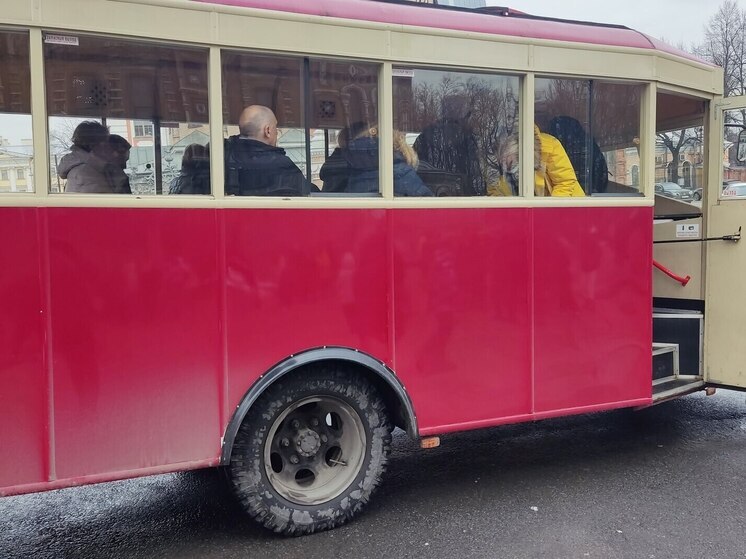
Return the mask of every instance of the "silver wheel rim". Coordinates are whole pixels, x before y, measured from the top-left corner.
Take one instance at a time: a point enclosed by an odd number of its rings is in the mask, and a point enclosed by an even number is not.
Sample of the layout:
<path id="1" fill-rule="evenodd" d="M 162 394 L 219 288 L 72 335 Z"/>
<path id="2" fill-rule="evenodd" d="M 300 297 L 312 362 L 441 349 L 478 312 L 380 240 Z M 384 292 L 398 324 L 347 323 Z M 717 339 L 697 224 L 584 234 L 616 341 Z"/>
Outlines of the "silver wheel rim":
<path id="1" fill-rule="evenodd" d="M 265 471 L 270 484 L 284 498 L 299 505 L 314 505 L 330 501 L 345 491 L 359 473 L 364 460 L 367 441 L 364 427 L 358 414 L 348 403 L 331 396 L 315 396 L 299 400 L 282 412 L 272 425 L 265 442 L 264 453 Z"/>

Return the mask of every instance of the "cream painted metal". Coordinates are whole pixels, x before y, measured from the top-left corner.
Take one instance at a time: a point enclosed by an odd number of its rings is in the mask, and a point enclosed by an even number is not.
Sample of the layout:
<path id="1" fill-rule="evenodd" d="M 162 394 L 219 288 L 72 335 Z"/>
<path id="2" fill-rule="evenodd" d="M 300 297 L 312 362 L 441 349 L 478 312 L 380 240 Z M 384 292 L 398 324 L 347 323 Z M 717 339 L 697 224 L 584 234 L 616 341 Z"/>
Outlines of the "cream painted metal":
<path id="1" fill-rule="evenodd" d="M 49 177 L 47 146 L 42 59 L 42 31 L 48 30 L 62 33 L 106 35 L 179 44 L 210 46 L 210 108 L 212 141 L 212 177 L 217 181 L 222 174 L 222 149 L 213 138 L 222 128 L 222 110 L 219 92 L 219 48 L 226 47 L 255 51 L 365 60 L 381 63 L 379 101 L 382 118 L 391 113 L 390 63 L 442 68 L 491 70 L 521 75 L 521 129 L 525 138 L 532 126 L 534 75 L 609 79 L 647 84 L 641 115 L 641 185 L 646 197 L 592 197 L 557 200 L 532 197 L 532 189 L 524 189 L 523 196 L 515 199 L 498 199 L 487 197 L 423 199 L 394 199 L 390 177 L 383 181 L 383 198 L 329 199 L 225 198 L 221 188 L 215 188 L 213 197 L 149 197 L 49 195 L 39 184 L 35 194 L 2 195 L 0 204 L 16 206 L 37 205 L 72 206 L 179 207 L 444 207 L 651 206 L 654 162 L 655 99 L 656 87 L 685 92 L 710 101 L 722 88 L 722 72 L 716 68 L 655 50 L 563 42 L 299 15 L 176 0 L 20 0 L 3 6 L 0 25 L 30 29 L 32 64 L 32 102 L 34 113 L 35 176 Z M 529 167 L 533 154 L 531 142 L 523 142 L 521 159 L 523 176 L 530 176 Z M 391 143 L 390 132 L 385 125 L 381 130 L 383 145 Z M 384 149 L 383 168 L 389 168 L 391 158 Z"/>
<path id="2" fill-rule="evenodd" d="M 706 248 L 706 309 L 705 332 L 705 379 L 710 383 L 742 388 L 746 388 L 746 244 L 742 241 L 738 243 L 728 242 L 711 242 Z M 721 164 L 712 165 L 709 174 L 707 236 L 714 237 L 731 234 L 746 224 L 746 199 L 730 198 L 721 199 L 720 194 L 723 173 Z M 708 146 L 712 153 L 719 154 L 723 153 L 723 124 L 725 111 L 746 108 L 746 96 L 722 99 L 715 106 L 710 118 L 712 132 Z M 709 160 L 714 163 L 717 158 L 713 157 Z"/>
<path id="3" fill-rule="evenodd" d="M 653 273 L 653 293 L 655 297 L 660 297 L 678 299 L 693 299 L 700 300 L 704 299 L 703 263 L 704 243 L 700 242 L 680 242 L 682 243 L 659 244 L 654 245 L 653 258 L 680 276 L 691 276 L 690 280 L 685 287 L 656 269 Z M 666 241 L 689 240 L 677 237 L 678 227 L 688 225 L 697 225 L 699 232 L 698 239 L 703 238 L 702 217 L 656 223 L 654 227 L 654 241 Z"/>

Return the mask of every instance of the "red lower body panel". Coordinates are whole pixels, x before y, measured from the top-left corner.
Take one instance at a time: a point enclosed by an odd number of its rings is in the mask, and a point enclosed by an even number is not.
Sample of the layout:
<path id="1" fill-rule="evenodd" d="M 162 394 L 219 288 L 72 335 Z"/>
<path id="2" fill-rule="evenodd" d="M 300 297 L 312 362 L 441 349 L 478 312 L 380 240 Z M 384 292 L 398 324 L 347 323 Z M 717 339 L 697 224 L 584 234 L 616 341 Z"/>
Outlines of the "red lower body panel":
<path id="1" fill-rule="evenodd" d="M 413 402 L 422 435 L 647 403 L 650 399 L 652 209 L 644 208 L 265 210 L 242 209 L 0 208 L 0 231 L 7 240 L 2 253 L 0 367 L 0 495 L 218 464 L 222 434 L 237 404 L 260 375 L 291 354 L 323 345 L 351 346 L 382 360 L 396 372 Z"/>

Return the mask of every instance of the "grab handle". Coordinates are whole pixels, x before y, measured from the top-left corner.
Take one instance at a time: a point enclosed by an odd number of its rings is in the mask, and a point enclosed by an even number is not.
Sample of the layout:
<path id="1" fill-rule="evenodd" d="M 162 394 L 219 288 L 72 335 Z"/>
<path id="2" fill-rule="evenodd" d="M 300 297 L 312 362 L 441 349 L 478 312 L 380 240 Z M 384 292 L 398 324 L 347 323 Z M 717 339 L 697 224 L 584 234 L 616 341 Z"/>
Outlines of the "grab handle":
<path id="1" fill-rule="evenodd" d="M 692 278 L 688 275 L 684 277 L 678 275 L 673 272 L 655 260 L 653 260 L 653 265 L 658 269 L 673 279 L 678 282 L 683 286 L 686 286 L 689 281 Z"/>

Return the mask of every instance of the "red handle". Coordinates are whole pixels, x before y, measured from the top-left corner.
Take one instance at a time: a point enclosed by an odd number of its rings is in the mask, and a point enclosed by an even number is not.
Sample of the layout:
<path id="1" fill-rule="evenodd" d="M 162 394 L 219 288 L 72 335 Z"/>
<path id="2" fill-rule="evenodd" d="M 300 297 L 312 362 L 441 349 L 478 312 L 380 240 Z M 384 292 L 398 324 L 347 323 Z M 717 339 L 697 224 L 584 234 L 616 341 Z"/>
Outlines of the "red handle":
<path id="1" fill-rule="evenodd" d="M 658 269 L 673 279 L 678 282 L 683 286 L 687 285 L 691 278 L 689 275 L 682 277 L 676 274 L 658 262 L 653 259 L 653 265 Z"/>

